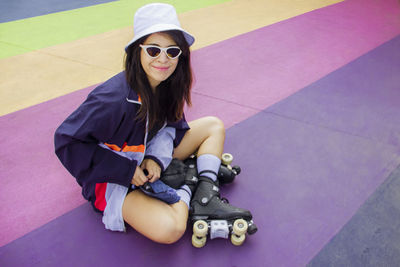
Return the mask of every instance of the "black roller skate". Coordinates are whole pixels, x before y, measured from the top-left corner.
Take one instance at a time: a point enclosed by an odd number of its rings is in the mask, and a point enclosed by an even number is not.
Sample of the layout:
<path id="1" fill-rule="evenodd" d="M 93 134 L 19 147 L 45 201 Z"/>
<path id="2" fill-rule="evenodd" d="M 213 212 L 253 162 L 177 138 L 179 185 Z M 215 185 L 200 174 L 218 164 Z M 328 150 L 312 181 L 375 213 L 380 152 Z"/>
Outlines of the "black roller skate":
<path id="1" fill-rule="evenodd" d="M 238 166 L 231 166 L 232 160 L 233 162 L 233 157 L 232 155 L 228 153 L 224 153 L 221 158 L 221 165 L 217 176 L 218 178 L 219 183 L 222 184 L 232 183 L 237 175 L 241 173 L 241 168 Z"/>
<path id="2" fill-rule="evenodd" d="M 161 175 L 160 180 L 169 186 L 175 189 L 179 188 L 184 184 L 188 185 L 193 192 L 197 183 L 198 179 L 197 164 L 195 156 L 191 156 L 183 162 L 177 159 L 173 159 L 168 167 Z M 217 176 L 220 184 L 225 184 L 232 183 L 236 177 L 241 171 L 239 166 L 232 166 L 230 165 L 233 159 L 232 155 L 228 153 L 224 153 L 222 156 L 221 165 Z M 150 185 L 147 181 L 142 187 L 146 190 L 150 191 L 152 190 Z"/>
<path id="3" fill-rule="evenodd" d="M 238 166 L 231 166 L 232 160 L 233 162 L 233 157 L 232 155 L 228 153 L 223 153 L 221 161 L 221 165 L 217 175 L 218 180 L 221 185 L 224 184 L 232 183 L 237 175 L 241 172 L 241 168 Z M 197 165 L 196 158 L 197 157 L 193 156 L 184 161 L 184 162 L 187 167 L 188 177 L 193 176 L 197 177 L 198 176 L 197 169 Z"/>
<path id="4" fill-rule="evenodd" d="M 168 167 L 161 175 L 160 180 L 169 186 L 175 189 L 180 188 L 183 184 L 187 184 L 193 192 L 198 179 L 196 156 L 191 156 L 183 162 L 177 159 L 173 159 Z M 222 156 L 222 163 L 217 176 L 220 184 L 225 184 L 233 182 L 235 178 L 241 171 L 239 166 L 232 166 L 230 165 L 233 159 L 232 155 L 228 153 L 224 153 Z M 146 183 L 142 186 L 147 190 L 151 190 L 149 183 Z M 146 175 L 147 170 L 144 170 Z"/>
<path id="5" fill-rule="evenodd" d="M 231 242 L 235 245 L 240 245 L 245 241 L 246 233 L 253 234 L 258 230 L 252 220 L 252 214 L 247 210 L 235 207 L 229 204 L 227 200 L 220 198 L 218 182 L 214 182 L 210 179 L 206 177 L 200 177 L 195 194 L 194 195 L 191 202 L 190 219 L 193 224 L 193 229 L 192 242 L 193 246 L 199 248 L 204 246 L 206 242 L 208 233 L 211 239 L 218 238 L 223 238 L 227 239 L 230 234 Z"/>
<path id="6" fill-rule="evenodd" d="M 194 191 L 198 181 L 196 168 L 187 164 L 177 159 L 173 159 L 166 170 L 161 174 L 160 180 L 165 184 L 175 189 L 179 189 L 182 185 L 186 184 L 190 189 L 192 193 Z M 147 182 L 142 186 L 142 190 L 152 193 L 154 193 L 151 186 L 149 182 Z"/>

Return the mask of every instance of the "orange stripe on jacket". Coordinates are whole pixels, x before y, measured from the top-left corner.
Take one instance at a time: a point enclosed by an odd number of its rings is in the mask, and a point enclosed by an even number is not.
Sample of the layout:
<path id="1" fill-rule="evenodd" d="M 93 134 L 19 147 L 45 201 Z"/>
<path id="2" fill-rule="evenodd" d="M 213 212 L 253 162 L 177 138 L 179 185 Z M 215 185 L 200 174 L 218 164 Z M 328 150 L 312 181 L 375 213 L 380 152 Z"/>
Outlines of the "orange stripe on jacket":
<path id="1" fill-rule="evenodd" d="M 117 145 L 105 143 L 105 145 L 111 149 L 112 150 L 117 151 L 121 151 L 121 147 L 120 149 Z"/>
<path id="2" fill-rule="evenodd" d="M 124 146 L 122 150 L 124 152 L 139 152 L 144 153 L 145 149 L 145 146 L 144 145 L 140 145 L 138 146 Z"/>
<path id="3" fill-rule="evenodd" d="M 130 152 L 137 152 L 144 153 L 145 149 L 145 147 L 142 143 L 142 145 L 132 146 L 128 146 L 125 142 L 122 148 L 119 147 L 119 146 L 112 144 L 105 143 L 105 145 L 109 147 L 111 149 L 115 151 Z"/>

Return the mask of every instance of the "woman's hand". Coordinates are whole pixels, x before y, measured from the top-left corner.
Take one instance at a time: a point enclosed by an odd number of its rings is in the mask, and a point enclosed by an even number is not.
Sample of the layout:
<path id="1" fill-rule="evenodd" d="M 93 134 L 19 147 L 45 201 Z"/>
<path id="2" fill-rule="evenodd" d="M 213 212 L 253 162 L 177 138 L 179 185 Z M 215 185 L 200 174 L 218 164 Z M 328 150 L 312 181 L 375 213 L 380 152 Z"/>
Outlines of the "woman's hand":
<path id="1" fill-rule="evenodd" d="M 144 173 L 144 171 L 138 166 L 137 166 L 133 177 L 131 183 L 132 184 L 134 184 L 136 186 L 140 186 L 147 182 L 148 180 L 148 179 Z"/>
<path id="2" fill-rule="evenodd" d="M 142 170 L 146 170 L 147 172 L 147 178 L 150 183 L 154 182 L 160 178 L 161 172 L 161 168 L 154 160 L 150 159 L 146 159 L 142 162 L 141 166 Z"/>

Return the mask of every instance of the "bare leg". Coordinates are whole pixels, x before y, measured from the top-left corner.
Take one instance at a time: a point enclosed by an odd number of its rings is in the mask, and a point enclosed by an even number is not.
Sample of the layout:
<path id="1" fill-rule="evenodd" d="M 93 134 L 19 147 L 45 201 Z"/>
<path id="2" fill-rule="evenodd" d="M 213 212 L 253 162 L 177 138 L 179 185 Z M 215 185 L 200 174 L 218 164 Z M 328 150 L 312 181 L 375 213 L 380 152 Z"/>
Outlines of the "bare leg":
<path id="1" fill-rule="evenodd" d="M 190 129 L 185 135 L 178 147 L 174 151 L 174 158 L 179 158 L 177 159 L 183 160 L 193 154 L 197 151 L 197 155 L 208 154 L 212 154 L 218 157 L 222 156 L 225 137 L 225 130 L 223 122 L 219 119 L 215 117 L 205 117 L 189 122 Z"/>
<path id="2" fill-rule="evenodd" d="M 124 201 L 122 209 L 123 219 L 136 230 L 153 241 L 168 244 L 175 242 L 185 233 L 188 216 L 188 207 L 183 201 L 170 205 L 154 198 L 148 196 L 139 190 L 134 190 L 127 195 Z M 221 158 L 225 137 L 225 130 L 222 121 L 214 117 L 205 117 L 188 123 L 191 129 L 185 135 L 178 147 L 174 151 L 174 157 L 183 160 L 187 158 L 197 151 L 197 155 L 208 154 L 212 154 Z"/>
<path id="3" fill-rule="evenodd" d="M 188 214 L 188 207 L 184 202 L 180 201 L 174 204 L 170 205 L 159 200 L 148 196 L 139 190 L 134 190 L 127 195 L 124 201 L 122 209 L 123 219 L 131 226 L 140 233 L 152 240 L 159 243 L 170 244 L 179 240 L 184 233 L 186 229 Z"/>

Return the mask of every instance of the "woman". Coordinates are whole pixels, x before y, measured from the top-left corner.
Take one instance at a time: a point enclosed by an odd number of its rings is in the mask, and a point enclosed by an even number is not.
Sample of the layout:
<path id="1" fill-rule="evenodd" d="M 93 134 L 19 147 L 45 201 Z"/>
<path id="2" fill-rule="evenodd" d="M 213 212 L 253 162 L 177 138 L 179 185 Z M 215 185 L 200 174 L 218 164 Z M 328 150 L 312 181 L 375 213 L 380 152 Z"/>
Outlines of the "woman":
<path id="1" fill-rule="evenodd" d="M 173 158 L 183 160 L 196 152 L 198 173 L 210 184 L 215 182 L 221 159 L 225 135 L 224 124 L 216 117 L 207 117 L 186 123 L 183 112 L 184 104 L 190 105 L 190 90 L 192 82 L 189 46 L 193 44 L 195 38 L 181 28 L 174 8 L 166 4 L 150 4 L 141 8 L 136 12 L 134 20 L 134 37 L 126 47 L 125 71 L 115 76 L 92 91 L 84 103 L 64 121 L 55 133 L 55 146 L 57 156 L 82 187 L 82 195 L 90 201 L 95 209 L 103 213 L 103 222 L 108 230 L 125 231 L 125 222 L 150 239 L 160 243 L 174 243 L 185 233 L 193 185 L 184 185 L 167 198 L 151 195 L 136 189 L 148 182 L 153 185 L 157 184 L 161 174 L 168 166 Z"/>

